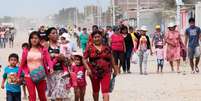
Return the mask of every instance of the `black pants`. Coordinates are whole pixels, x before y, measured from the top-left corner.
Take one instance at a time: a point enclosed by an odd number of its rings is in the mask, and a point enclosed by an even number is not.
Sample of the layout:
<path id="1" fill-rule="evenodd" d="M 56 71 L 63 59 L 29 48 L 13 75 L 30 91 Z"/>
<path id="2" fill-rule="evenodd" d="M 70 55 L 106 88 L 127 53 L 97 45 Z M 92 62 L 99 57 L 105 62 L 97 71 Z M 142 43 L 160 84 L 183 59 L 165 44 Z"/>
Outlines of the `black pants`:
<path id="1" fill-rule="evenodd" d="M 126 72 L 125 58 L 125 53 L 124 52 L 114 51 L 113 50 L 113 54 L 114 60 L 116 65 L 119 65 L 119 61 L 120 61 L 120 65 L 123 67 L 123 71 Z"/>
<path id="2" fill-rule="evenodd" d="M 11 92 L 7 91 L 6 94 L 6 101 L 21 101 L 21 93 L 19 92 Z"/>
<path id="3" fill-rule="evenodd" d="M 132 49 L 127 49 L 125 54 L 125 58 L 126 70 L 128 73 L 130 70 L 130 61 L 132 53 Z"/>

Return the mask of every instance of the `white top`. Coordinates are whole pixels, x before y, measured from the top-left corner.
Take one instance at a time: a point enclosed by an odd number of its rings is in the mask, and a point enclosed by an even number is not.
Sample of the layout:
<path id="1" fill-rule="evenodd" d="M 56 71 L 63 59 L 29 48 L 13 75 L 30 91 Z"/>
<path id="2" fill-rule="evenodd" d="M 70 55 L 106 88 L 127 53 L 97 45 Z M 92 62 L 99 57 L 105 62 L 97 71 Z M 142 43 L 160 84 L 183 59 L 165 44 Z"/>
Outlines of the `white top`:
<path id="1" fill-rule="evenodd" d="M 163 48 L 161 49 L 157 48 L 156 51 L 157 60 L 158 59 L 164 59 L 164 49 Z"/>

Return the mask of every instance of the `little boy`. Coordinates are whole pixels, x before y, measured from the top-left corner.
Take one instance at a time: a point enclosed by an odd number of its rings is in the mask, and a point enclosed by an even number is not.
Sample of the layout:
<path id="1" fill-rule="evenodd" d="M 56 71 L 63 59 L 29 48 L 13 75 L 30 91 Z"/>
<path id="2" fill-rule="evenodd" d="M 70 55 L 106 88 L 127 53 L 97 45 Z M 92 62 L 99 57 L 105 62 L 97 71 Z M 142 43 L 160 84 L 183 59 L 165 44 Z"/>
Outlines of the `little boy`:
<path id="1" fill-rule="evenodd" d="M 21 90 L 19 82 L 20 81 L 17 75 L 19 70 L 19 67 L 17 65 L 19 61 L 19 58 L 17 54 L 13 53 L 11 54 L 10 54 L 8 59 L 9 65 L 10 66 L 5 67 L 4 71 L 3 78 L 1 86 L 2 89 L 4 89 L 4 85 L 6 81 L 6 101 L 21 101 Z"/>

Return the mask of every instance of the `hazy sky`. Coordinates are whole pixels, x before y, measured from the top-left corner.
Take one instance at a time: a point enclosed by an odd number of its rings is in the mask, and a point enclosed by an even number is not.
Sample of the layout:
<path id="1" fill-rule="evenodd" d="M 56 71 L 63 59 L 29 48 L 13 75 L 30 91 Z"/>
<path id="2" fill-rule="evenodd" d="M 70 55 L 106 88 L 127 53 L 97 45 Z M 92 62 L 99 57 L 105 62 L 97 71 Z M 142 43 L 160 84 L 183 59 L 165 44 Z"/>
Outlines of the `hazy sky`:
<path id="1" fill-rule="evenodd" d="M 35 17 L 43 17 L 50 14 L 54 14 L 58 12 L 58 10 L 62 9 L 63 8 L 74 7 L 78 7 L 79 9 L 79 10 L 83 11 L 83 8 L 84 6 L 93 4 L 98 5 L 97 0 L 0 0 L 1 5 L 0 6 L 0 17 L 3 16 L 18 16 Z M 110 0 L 99 0 L 100 3 L 99 3 L 103 8 L 104 11 L 110 4 Z"/>

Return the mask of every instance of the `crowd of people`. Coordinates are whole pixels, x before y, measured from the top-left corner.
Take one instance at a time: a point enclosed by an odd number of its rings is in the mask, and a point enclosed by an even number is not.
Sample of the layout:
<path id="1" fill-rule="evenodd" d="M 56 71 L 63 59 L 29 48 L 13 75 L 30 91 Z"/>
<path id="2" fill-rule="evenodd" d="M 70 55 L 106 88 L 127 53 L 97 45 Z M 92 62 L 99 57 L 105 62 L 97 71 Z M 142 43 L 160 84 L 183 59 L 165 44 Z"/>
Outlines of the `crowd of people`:
<path id="1" fill-rule="evenodd" d="M 121 24 L 117 26 L 108 26 L 104 29 L 100 28 L 96 25 L 92 25 L 92 32 L 88 32 L 87 28 L 83 28 L 79 27 L 72 32 L 70 32 L 65 28 L 50 27 L 46 29 L 46 26 L 41 26 L 38 31 L 34 31 L 29 34 L 28 42 L 22 45 L 23 51 L 20 62 L 18 55 L 14 53 L 10 54 L 8 59 L 9 65 L 4 70 L 3 79 L 1 88 L 4 88 L 4 83 L 6 82 L 7 101 L 21 101 L 21 96 L 20 85 L 23 85 L 25 98 L 26 96 L 26 89 L 27 87 L 29 101 L 36 101 L 36 91 L 38 92 L 39 100 L 42 101 L 47 101 L 48 98 L 52 101 L 72 101 L 71 88 L 74 88 L 74 101 L 84 101 L 87 83 L 86 76 L 89 76 L 92 86 L 94 101 L 99 101 L 99 93 L 101 88 L 103 101 L 109 101 L 109 93 L 113 92 L 115 78 L 119 73 L 128 74 L 132 73 L 131 69 L 131 63 L 138 58 L 139 68 L 139 73 L 142 75 L 146 75 L 150 72 L 147 71 L 147 64 L 149 55 L 156 54 L 157 60 L 156 72 L 158 73 L 163 72 L 163 70 L 165 59 L 170 63 L 171 71 L 175 70 L 173 63 L 176 62 L 176 72 L 180 74 L 180 60 L 182 59 L 186 61 L 187 54 L 190 61 L 190 65 L 192 70 L 192 74 L 199 73 L 198 65 L 201 52 L 200 53 L 199 43 L 201 32 L 200 28 L 195 25 L 195 19 L 190 17 L 189 22 L 190 26 L 185 33 L 185 40 L 182 40 L 180 32 L 176 30 L 177 25 L 173 23 L 169 23 L 167 32 L 162 32 L 159 24 L 155 26 L 156 31 L 152 34 L 148 34 L 148 29 L 145 25 L 137 29 Z M 196 59 L 194 64 L 194 58 Z"/>
<path id="2" fill-rule="evenodd" d="M 16 33 L 16 29 L 14 27 L 4 26 L 0 26 L 0 48 L 6 48 L 8 43 L 9 46 L 7 47 L 12 48 L 13 48 L 14 42 L 14 38 Z"/>

